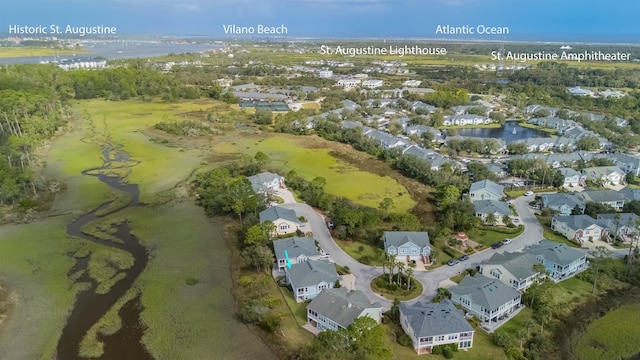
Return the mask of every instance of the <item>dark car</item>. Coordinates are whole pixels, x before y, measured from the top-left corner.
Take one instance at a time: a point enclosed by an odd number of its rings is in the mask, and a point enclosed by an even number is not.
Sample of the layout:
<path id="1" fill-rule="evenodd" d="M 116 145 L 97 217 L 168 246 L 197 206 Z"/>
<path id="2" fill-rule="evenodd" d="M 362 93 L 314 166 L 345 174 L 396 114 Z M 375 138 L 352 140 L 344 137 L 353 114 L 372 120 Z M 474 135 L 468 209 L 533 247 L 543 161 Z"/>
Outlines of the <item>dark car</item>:
<path id="1" fill-rule="evenodd" d="M 463 255 L 457 260 L 461 261 L 465 261 L 469 259 L 469 256 L 465 254 Z"/>
<path id="2" fill-rule="evenodd" d="M 502 243 L 495 243 L 493 244 L 492 245 L 492 249 L 497 249 L 501 247 L 502 245 Z"/>

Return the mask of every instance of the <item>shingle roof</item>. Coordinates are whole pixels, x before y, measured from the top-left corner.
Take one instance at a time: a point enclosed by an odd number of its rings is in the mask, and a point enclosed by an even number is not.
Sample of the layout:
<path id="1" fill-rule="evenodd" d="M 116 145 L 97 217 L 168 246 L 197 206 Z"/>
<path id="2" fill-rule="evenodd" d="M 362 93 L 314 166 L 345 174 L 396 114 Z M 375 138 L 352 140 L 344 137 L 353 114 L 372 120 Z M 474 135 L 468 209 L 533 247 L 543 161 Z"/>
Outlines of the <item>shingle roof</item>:
<path id="1" fill-rule="evenodd" d="M 420 302 L 410 305 L 403 303 L 400 304 L 400 311 L 406 318 L 414 332 L 416 338 L 426 337 L 464 332 L 470 332 L 474 331 L 473 327 L 465 320 L 464 313 L 456 308 L 448 299 L 444 299 L 441 303 L 432 303 Z"/>
<path id="2" fill-rule="evenodd" d="M 470 188 L 470 192 L 479 191 L 477 190 L 485 189 L 492 193 L 493 193 L 501 197 L 505 196 L 503 192 L 503 186 L 497 184 L 489 180 L 483 180 L 476 182 L 472 183 Z"/>
<path id="3" fill-rule="evenodd" d="M 546 207 L 559 207 L 565 204 L 573 208 L 577 205 L 580 207 L 584 207 L 584 203 L 579 199 L 575 196 L 569 194 L 563 193 L 556 193 L 552 194 L 546 194 L 542 195 L 546 203 Z"/>
<path id="4" fill-rule="evenodd" d="M 337 323 L 341 326 L 345 328 L 352 324 L 355 319 L 362 315 L 364 309 L 380 309 L 383 307 L 378 303 L 373 303 L 359 290 L 350 292 L 345 287 L 337 288 L 325 289 L 309 304 L 307 308 Z"/>
<path id="5" fill-rule="evenodd" d="M 334 264 L 326 260 L 311 260 L 306 262 L 300 263 L 292 264 L 291 268 L 285 267 L 285 270 L 289 275 L 292 284 L 298 288 L 318 285 L 319 283 L 324 282 L 332 284 L 340 278 L 336 271 Z"/>
<path id="6" fill-rule="evenodd" d="M 262 185 L 265 183 L 271 182 L 275 179 L 283 179 L 283 177 L 277 174 L 269 172 L 264 172 L 262 173 L 248 177 L 248 179 L 251 183 L 253 185 Z"/>
<path id="7" fill-rule="evenodd" d="M 273 206 L 259 213 L 259 217 L 260 223 L 268 220 L 273 222 L 278 219 L 282 219 L 298 223 L 299 221 L 294 210 L 286 209 L 282 207 L 278 206 Z"/>
<path id="8" fill-rule="evenodd" d="M 273 241 L 274 252 L 277 259 L 285 259 L 284 252 L 286 249 L 289 258 L 296 258 L 301 255 L 309 257 L 314 256 L 319 256 L 320 254 L 313 238 L 305 237 L 292 237 Z"/>
<path id="9" fill-rule="evenodd" d="M 554 242 L 544 239 L 537 244 L 532 245 L 524 249 L 523 252 L 532 254 L 537 256 L 541 256 L 546 260 L 562 266 L 568 265 L 587 254 L 586 250 L 583 250 L 569 247 L 564 244 Z"/>
<path id="10" fill-rule="evenodd" d="M 597 217 L 598 220 L 608 221 L 614 224 L 618 221 L 619 226 L 628 226 L 629 224 L 633 227 L 637 227 L 637 222 L 640 218 L 639 216 L 634 213 L 618 213 L 614 214 L 598 214 Z M 615 218 L 619 215 L 618 219 Z"/>
<path id="11" fill-rule="evenodd" d="M 506 252 L 504 253 L 496 253 L 484 264 L 491 265 L 501 265 L 515 277 L 518 279 L 525 279 L 534 275 L 535 273 L 533 266 L 539 263 L 534 255 L 526 253 L 516 253 Z"/>
<path id="12" fill-rule="evenodd" d="M 558 169 L 562 175 L 563 177 L 568 178 L 566 177 L 580 176 L 581 174 L 581 173 L 571 168 L 566 168 L 560 168 Z"/>
<path id="13" fill-rule="evenodd" d="M 384 241 L 385 245 L 390 246 L 398 247 L 403 245 L 409 242 L 415 244 L 421 248 L 430 247 L 429 237 L 427 232 L 383 232 Z"/>
<path id="14" fill-rule="evenodd" d="M 566 224 L 570 229 L 574 230 L 578 230 L 588 228 L 589 226 L 596 225 L 600 227 L 604 227 L 604 224 L 602 222 L 595 219 L 588 215 L 572 215 L 570 216 L 554 216 L 552 221 L 554 221 Z"/>
<path id="15" fill-rule="evenodd" d="M 511 215 L 513 214 L 507 203 L 501 201 L 493 200 L 477 200 L 473 202 L 476 213 L 483 214 L 491 214 L 498 213 L 504 215 Z"/>
<path id="16" fill-rule="evenodd" d="M 637 189 L 631 188 L 627 186 L 619 190 L 619 192 L 623 197 L 629 201 L 636 200 L 640 200 L 640 189 Z"/>
<path id="17" fill-rule="evenodd" d="M 497 309 L 504 304 L 516 298 L 520 297 L 520 293 L 515 289 L 506 285 L 497 279 L 492 279 L 479 274 L 472 276 L 466 275 L 459 284 L 449 289 L 452 294 L 465 295 L 471 298 L 474 303 L 492 311 Z"/>
<path id="18" fill-rule="evenodd" d="M 614 190 L 588 190 L 578 193 L 576 196 L 586 202 L 590 201 L 598 203 L 625 200 L 625 197 L 618 192 Z"/>

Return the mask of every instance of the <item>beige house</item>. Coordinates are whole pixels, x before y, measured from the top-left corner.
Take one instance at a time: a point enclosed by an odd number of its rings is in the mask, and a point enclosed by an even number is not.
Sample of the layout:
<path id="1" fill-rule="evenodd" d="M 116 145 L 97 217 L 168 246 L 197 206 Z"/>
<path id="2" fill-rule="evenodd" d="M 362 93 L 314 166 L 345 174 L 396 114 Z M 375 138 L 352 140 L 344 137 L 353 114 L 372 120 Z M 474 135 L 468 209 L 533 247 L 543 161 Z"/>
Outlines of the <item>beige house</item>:
<path id="1" fill-rule="evenodd" d="M 535 256 L 531 254 L 521 253 L 514 253 L 507 252 L 503 253 L 495 253 L 487 262 L 480 264 L 479 272 L 487 277 L 499 279 L 503 283 L 512 287 L 519 291 L 523 291 L 533 284 L 538 275 L 533 269 L 534 265 L 539 264 Z"/>
<path id="2" fill-rule="evenodd" d="M 618 185 L 623 184 L 626 176 L 625 172 L 617 166 L 602 166 L 600 167 L 591 167 L 583 169 L 583 175 L 586 176 L 586 179 L 603 185 L 604 186 Z"/>
<path id="3" fill-rule="evenodd" d="M 296 215 L 295 211 L 278 206 L 273 206 L 259 213 L 259 219 L 261 224 L 267 221 L 271 221 L 276 226 L 275 231 L 276 235 L 284 235 L 294 233 L 299 229 L 300 223 Z"/>

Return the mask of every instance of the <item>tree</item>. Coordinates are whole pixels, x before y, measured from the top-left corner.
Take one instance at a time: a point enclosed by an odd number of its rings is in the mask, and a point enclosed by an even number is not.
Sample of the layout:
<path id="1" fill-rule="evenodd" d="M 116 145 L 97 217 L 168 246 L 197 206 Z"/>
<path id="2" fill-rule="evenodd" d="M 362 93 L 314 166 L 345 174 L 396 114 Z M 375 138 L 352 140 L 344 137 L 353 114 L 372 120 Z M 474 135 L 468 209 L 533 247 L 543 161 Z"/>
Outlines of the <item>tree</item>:
<path id="1" fill-rule="evenodd" d="M 495 225 L 497 221 L 496 216 L 492 213 L 490 213 L 485 216 L 485 223 L 493 226 L 494 225 Z"/>
<path id="2" fill-rule="evenodd" d="M 380 203 L 378 207 L 379 210 L 385 212 L 389 210 L 393 205 L 393 201 L 391 198 L 385 197 Z"/>
<path id="3" fill-rule="evenodd" d="M 388 255 L 387 257 L 388 261 L 389 275 L 389 284 L 391 285 L 394 272 L 394 268 L 395 269 L 397 264 L 397 260 L 395 256 L 393 255 Z"/>
<path id="4" fill-rule="evenodd" d="M 267 273 L 269 269 L 275 260 L 273 253 L 270 248 L 262 245 L 257 245 L 255 246 L 251 246 L 242 251 L 243 258 L 244 258 L 247 264 L 255 267 L 257 271 L 263 271 Z"/>
<path id="5" fill-rule="evenodd" d="M 408 268 L 406 269 L 407 281 L 407 290 L 409 290 L 410 289 L 411 279 L 412 276 L 416 267 L 416 265 L 413 261 L 408 264 Z"/>
<path id="6" fill-rule="evenodd" d="M 255 111 L 255 112 L 251 117 L 253 121 L 257 124 L 264 125 L 271 125 L 272 123 L 272 112 L 269 110 L 260 109 Z"/>
<path id="7" fill-rule="evenodd" d="M 607 260 L 610 260 L 611 251 L 603 246 L 597 246 L 594 250 L 589 253 L 590 257 L 590 267 L 592 271 L 593 275 L 593 284 L 592 293 L 595 293 L 598 280 L 601 274 L 603 268 Z"/>
<path id="8" fill-rule="evenodd" d="M 578 150 L 592 151 L 600 148 L 600 142 L 597 137 L 593 136 L 586 136 L 579 138 L 576 142 L 576 146 Z"/>
<path id="9" fill-rule="evenodd" d="M 355 354 L 360 354 L 362 359 L 383 360 L 392 359 L 392 354 L 391 349 L 387 347 L 385 339 L 386 335 L 385 330 L 373 319 L 367 316 L 358 317 L 347 329 L 347 332 L 352 339 L 352 348 Z"/>
<path id="10" fill-rule="evenodd" d="M 268 239 L 260 225 L 253 225 L 246 230 L 245 236 L 244 243 L 248 245 L 264 245 Z"/>
<path id="11" fill-rule="evenodd" d="M 264 153 L 262 152 L 257 152 L 254 157 L 257 162 L 260 166 L 263 166 L 270 162 L 270 158 Z"/>

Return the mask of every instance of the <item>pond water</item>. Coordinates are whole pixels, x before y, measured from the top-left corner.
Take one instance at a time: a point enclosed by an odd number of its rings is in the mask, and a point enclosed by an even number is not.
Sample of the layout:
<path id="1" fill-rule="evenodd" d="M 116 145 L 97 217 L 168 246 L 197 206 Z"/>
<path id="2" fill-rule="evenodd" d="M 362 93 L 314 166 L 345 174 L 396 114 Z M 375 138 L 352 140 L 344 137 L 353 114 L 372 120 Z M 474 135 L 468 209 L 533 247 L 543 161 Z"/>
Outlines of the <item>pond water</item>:
<path id="1" fill-rule="evenodd" d="M 497 128 L 463 128 L 457 129 L 459 136 L 475 137 L 482 138 L 504 138 L 507 144 L 513 141 L 527 138 L 544 137 L 550 137 L 550 134 L 544 131 L 523 127 L 519 125 L 516 121 L 507 121 L 504 126 Z M 513 133 L 515 128 L 515 134 Z"/>

